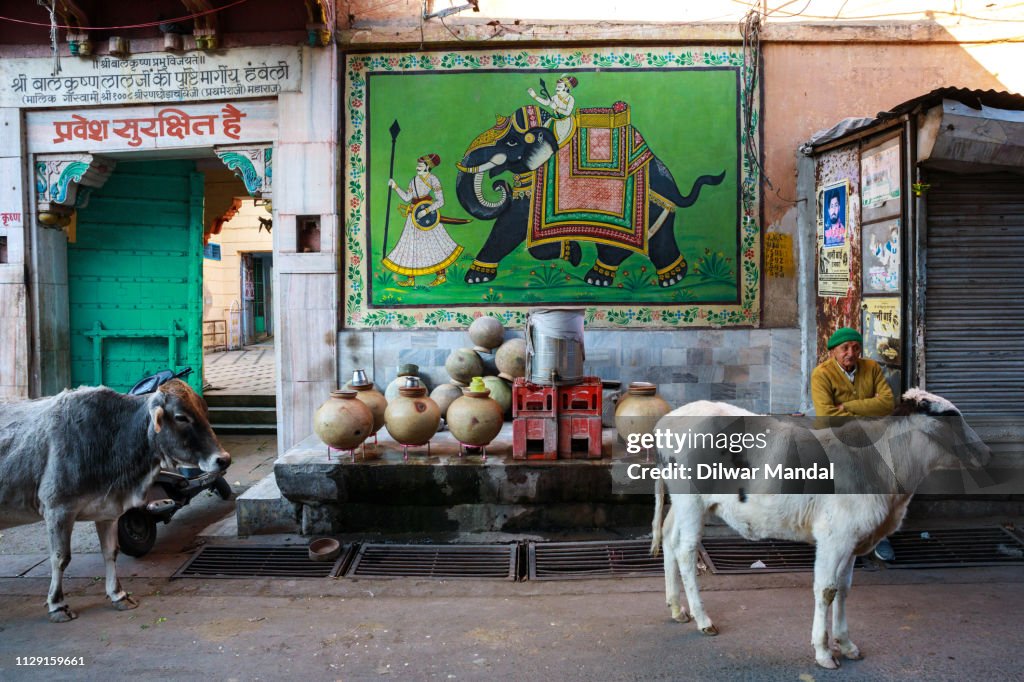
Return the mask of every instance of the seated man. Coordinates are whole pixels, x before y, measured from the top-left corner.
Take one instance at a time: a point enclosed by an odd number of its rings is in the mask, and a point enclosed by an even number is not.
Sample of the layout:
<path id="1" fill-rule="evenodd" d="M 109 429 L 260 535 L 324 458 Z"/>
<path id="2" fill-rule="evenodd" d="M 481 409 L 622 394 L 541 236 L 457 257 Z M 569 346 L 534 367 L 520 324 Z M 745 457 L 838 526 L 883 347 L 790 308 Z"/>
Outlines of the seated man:
<path id="1" fill-rule="evenodd" d="M 875 361 L 861 357 L 862 337 L 858 331 L 849 327 L 842 327 L 832 334 L 827 343 L 830 357 L 814 369 L 811 376 L 811 392 L 816 414 L 819 418 L 862 416 L 888 416 L 894 408 L 894 396 L 885 378 L 880 365 Z M 891 543 L 884 538 L 875 549 L 875 556 L 884 561 L 892 561 L 895 557 Z"/>

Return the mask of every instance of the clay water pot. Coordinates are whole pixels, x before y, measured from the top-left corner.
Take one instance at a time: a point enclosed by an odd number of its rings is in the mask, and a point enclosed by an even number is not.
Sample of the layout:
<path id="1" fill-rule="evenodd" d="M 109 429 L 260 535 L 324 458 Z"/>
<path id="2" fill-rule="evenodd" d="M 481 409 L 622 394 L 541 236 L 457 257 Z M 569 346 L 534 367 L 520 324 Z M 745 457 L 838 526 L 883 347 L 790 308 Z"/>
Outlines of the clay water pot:
<path id="1" fill-rule="evenodd" d="M 503 414 L 509 414 L 512 404 L 512 394 L 511 387 L 501 378 L 494 376 L 488 376 L 482 378 L 484 384 L 487 390 L 489 390 L 491 399 L 495 400 L 501 407 Z"/>
<path id="2" fill-rule="evenodd" d="M 630 435 L 651 433 L 660 418 L 669 412 L 671 408 L 667 402 L 657 395 L 657 385 L 646 382 L 631 382 L 628 388 L 627 394 L 621 398 L 615 411 L 615 424 L 619 438 L 626 442 Z"/>
<path id="3" fill-rule="evenodd" d="M 353 390 L 331 391 L 331 397 L 317 409 L 314 415 L 313 424 L 314 431 L 323 442 L 336 450 L 353 450 L 373 433 L 374 418 L 370 408 L 356 397 L 357 392 Z"/>
<path id="4" fill-rule="evenodd" d="M 438 406 L 441 412 L 442 417 L 446 417 L 449 406 L 463 395 L 463 389 L 450 383 L 439 384 L 430 394 L 430 397 Z"/>
<path id="5" fill-rule="evenodd" d="M 526 372 L 526 340 L 521 338 L 514 338 L 506 341 L 499 347 L 495 354 L 495 364 L 499 372 L 500 377 L 510 381 L 518 377 L 524 377 Z"/>
<path id="6" fill-rule="evenodd" d="M 488 353 L 501 345 L 504 335 L 504 328 L 501 322 L 497 318 L 490 316 L 483 316 L 477 319 L 469 326 L 468 333 L 471 340 L 476 346 L 475 350 Z"/>
<path id="7" fill-rule="evenodd" d="M 469 384 L 472 378 L 483 374 L 483 364 L 480 358 L 474 350 L 470 348 L 456 349 L 450 354 L 445 363 L 445 369 L 454 381 L 464 386 Z"/>
<path id="8" fill-rule="evenodd" d="M 414 364 L 404 364 L 399 366 L 396 378 L 386 387 L 384 395 L 386 399 L 389 403 L 399 397 L 399 388 L 405 384 L 406 377 L 411 376 L 418 378 L 419 367 Z"/>
<path id="9" fill-rule="evenodd" d="M 354 377 L 350 387 L 356 391 L 356 398 L 365 404 L 369 407 L 373 416 L 373 427 L 372 434 L 376 434 L 384 425 L 384 415 L 387 405 L 387 401 L 383 394 L 377 390 L 373 383 L 366 380 L 365 375 L 361 377 Z M 360 381 L 363 383 L 354 383 Z"/>
<path id="10" fill-rule="evenodd" d="M 385 413 L 385 424 L 390 435 L 400 444 L 416 446 L 426 444 L 437 431 L 441 420 L 441 413 L 438 405 L 426 394 L 426 390 L 414 377 L 410 383 L 399 388 L 399 397 L 388 403 Z"/>
<path id="11" fill-rule="evenodd" d="M 504 412 L 498 402 L 491 398 L 489 391 L 480 377 L 475 377 L 468 388 L 463 390 L 463 395 L 452 403 L 448 410 L 447 422 L 450 431 L 459 442 L 470 446 L 483 447 L 490 443 L 500 432 L 504 419 Z"/>

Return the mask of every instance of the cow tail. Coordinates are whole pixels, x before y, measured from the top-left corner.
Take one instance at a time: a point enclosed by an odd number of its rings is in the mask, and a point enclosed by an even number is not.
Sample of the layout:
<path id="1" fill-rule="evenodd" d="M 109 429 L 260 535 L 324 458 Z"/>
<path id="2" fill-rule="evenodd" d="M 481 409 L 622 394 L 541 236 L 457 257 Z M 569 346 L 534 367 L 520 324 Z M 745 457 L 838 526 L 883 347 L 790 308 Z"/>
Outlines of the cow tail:
<path id="1" fill-rule="evenodd" d="M 656 480 L 655 491 L 655 505 L 654 514 L 652 522 L 652 541 L 650 549 L 651 556 L 658 556 L 661 547 L 662 539 L 662 529 L 664 502 L 664 497 L 666 490 L 665 482 L 660 478 Z"/>

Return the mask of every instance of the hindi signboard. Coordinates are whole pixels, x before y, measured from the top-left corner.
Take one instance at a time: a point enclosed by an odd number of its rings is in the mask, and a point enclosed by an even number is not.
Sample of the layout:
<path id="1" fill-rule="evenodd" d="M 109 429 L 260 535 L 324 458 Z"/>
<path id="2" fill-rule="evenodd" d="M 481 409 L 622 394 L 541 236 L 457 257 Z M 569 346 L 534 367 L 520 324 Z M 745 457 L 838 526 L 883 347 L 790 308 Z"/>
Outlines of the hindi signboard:
<path id="1" fill-rule="evenodd" d="M 235 144 L 257 141 L 274 141 L 277 137 L 277 106 L 275 101 L 237 101 L 206 104 L 183 104 L 179 106 L 144 106 L 31 112 L 27 117 L 27 141 L 32 153 L 45 153 L 65 151 L 123 151 Z"/>
<path id="2" fill-rule="evenodd" d="M 176 102 L 265 97 L 300 90 L 302 73 L 300 48 L 285 46 L 266 46 L 255 48 L 234 48 L 222 54 L 190 52 L 179 55 L 168 53 L 144 53 L 121 58 L 107 55 L 88 58 L 62 59 L 60 73 L 54 73 L 52 58 L 6 58 L 0 61 L 0 107 L 26 108 Z"/>

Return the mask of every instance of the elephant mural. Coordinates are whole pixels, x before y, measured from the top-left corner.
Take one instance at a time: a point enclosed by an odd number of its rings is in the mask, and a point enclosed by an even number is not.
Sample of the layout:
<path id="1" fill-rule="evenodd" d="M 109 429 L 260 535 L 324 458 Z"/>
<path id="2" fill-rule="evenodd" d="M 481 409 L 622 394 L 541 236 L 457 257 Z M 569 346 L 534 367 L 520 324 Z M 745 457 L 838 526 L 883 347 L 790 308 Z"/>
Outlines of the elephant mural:
<path id="1" fill-rule="evenodd" d="M 495 223 L 464 278 L 470 284 L 490 282 L 497 276 L 499 263 L 525 242 L 528 252 L 538 260 L 564 259 L 576 267 L 582 260 L 581 242 L 594 242 L 598 256 L 583 280 L 592 285 L 605 287 L 613 284 L 618 266 L 633 253 L 646 254 L 656 269 L 659 285 L 666 288 L 682 281 L 689 267 L 678 246 L 674 232 L 676 210 L 694 205 L 703 186 L 719 185 L 726 174 L 698 176 L 688 195 L 681 194 L 669 169 L 652 153 L 642 135 L 629 122 L 630 108 L 622 101 L 610 107 L 578 109 L 572 116 L 574 130 L 559 147 L 555 134 L 545 125 L 553 116 L 536 105 L 521 107 L 510 116 L 498 116 L 496 124 L 475 138 L 457 167 L 456 195 L 467 213 L 478 219 Z M 498 198 L 487 199 L 482 188 L 486 173 L 492 178 L 507 171 L 513 174 L 511 186 L 505 178 L 492 181 L 491 189 Z"/>

